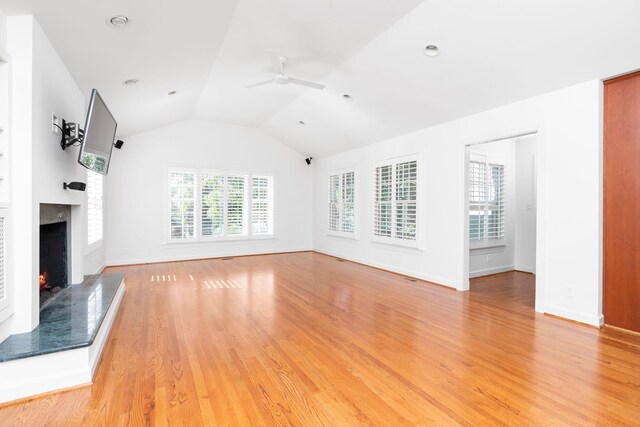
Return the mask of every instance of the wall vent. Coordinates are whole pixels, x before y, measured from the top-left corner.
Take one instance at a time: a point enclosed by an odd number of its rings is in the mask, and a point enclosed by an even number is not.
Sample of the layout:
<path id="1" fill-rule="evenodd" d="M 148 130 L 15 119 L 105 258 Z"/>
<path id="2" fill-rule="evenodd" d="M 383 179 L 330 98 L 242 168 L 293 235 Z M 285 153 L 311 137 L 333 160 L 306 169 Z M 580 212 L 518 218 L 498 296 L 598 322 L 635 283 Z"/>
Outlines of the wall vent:
<path id="1" fill-rule="evenodd" d="M 235 258 L 233 257 L 224 257 L 226 258 L 221 258 L 222 261 L 227 261 L 232 260 Z"/>
<path id="2" fill-rule="evenodd" d="M 416 283 L 417 281 L 418 280 L 410 277 L 405 277 L 405 280 L 409 281 L 413 283 Z"/>
<path id="3" fill-rule="evenodd" d="M 341 262 L 345 262 L 345 260 L 340 258 L 336 258 L 336 261 Z"/>

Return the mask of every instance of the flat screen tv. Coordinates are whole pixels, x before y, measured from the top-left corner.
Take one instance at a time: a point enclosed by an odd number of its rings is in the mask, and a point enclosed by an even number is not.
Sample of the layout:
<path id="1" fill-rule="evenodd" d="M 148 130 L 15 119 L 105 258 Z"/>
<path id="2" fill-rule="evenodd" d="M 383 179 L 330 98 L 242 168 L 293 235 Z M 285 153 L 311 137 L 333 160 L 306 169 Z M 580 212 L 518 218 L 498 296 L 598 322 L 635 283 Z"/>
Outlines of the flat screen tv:
<path id="1" fill-rule="evenodd" d="M 93 88 L 90 100 L 78 162 L 86 168 L 104 175 L 108 173 L 109 165 L 117 128 L 117 123 L 101 97 L 97 90 Z"/>

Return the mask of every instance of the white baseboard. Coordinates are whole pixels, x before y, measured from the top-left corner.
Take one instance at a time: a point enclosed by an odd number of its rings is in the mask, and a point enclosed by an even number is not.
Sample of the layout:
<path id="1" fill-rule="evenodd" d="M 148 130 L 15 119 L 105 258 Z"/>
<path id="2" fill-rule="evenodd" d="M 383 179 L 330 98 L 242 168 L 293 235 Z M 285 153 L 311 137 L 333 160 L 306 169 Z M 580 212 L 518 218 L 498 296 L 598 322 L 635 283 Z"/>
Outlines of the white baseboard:
<path id="1" fill-rule="evenodd" d="M 530 266 L 519 265 L 515 264 L 515 270 L 528 273 L 535 274 L 535 266 L 532 267 Z"/>
<path id="2" fill-rule="evenodd" d="M 275 250 L 253 251 L 249 250 L 239 251 L 230 251 L 218 254 L 210 254 L 194 256 L 195 255 L 177 256 L 164 256 L 140 258 L 132 258 L 108 260 L 105 265 L 109 266 L 114 266 L 133 265 L 158 263 L 203 260 L 217 258 L 240 256 L 262 255 L 279 254 L 293 252 L 298 252 L 311 251 L 311 247 L 307 247 L 303 248 L 291 248 Z"/>
<path id="3" fill-rule="evenodd" d="M 373 262 L 333 251 L 319 248 L 314 248 L 313 251 L 330 256 L 341 258 L 369 266 L 378 268 L 399 274 L 408 276 L 419 279 L 439 285 L 449 287 L 455 289 L 460 289 L 456 281 L 424 274 L 416 271 L 400 268 L 382 263 Z"/>
<path id="4" fill-rule="evenodd" d="M 602 314 L 596 315 L 591 315 L 577 312 L 553 306 L 546 305 L 544 312 L 548 314 L 576 321 L 582 323 L 598 327 L 601 327 L 604 323 L 604 318 Z"/>
<path id="5" fill-rule="evenodd" d="M 514 265 L 509 265 L 505 266 L 495 267 L 489 269 L 477 270 L 469 273 L 469 277 L 472 278 L 485 276 L 495 274 L 511 271 L 515 269 Z"/>
<path id="6" fill-rule="evenodd" d="M 109 334 L 125 292 L 125 286 L 123 281 L 114 298 L 97 335 L 91 346 L 48 354 L 4 362 L 0 363 L 0 403 L 10 402 L 28 397 L 72 387 L 91 383 Z"/>

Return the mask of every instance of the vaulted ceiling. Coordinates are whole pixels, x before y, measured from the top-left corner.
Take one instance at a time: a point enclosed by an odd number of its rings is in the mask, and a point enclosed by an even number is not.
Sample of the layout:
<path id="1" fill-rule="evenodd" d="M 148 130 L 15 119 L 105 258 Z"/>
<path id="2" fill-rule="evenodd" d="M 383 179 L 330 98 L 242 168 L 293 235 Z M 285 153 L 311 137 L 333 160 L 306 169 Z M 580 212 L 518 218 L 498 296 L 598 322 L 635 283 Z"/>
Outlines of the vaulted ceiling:
<path id="1" fill-rule="evenodd" d="M 122 137 L 188 118 L 195 118 L 260 128 L 305 155 L 325 156 L 406 133 L 581 82 L 640 68 L 640 2 L 633 0 L 393 0 L 180 0 L 97 1 L 77 0 L 0 0 L 0 8 L 8 15 L 33 13 L 86 95 L 94 87 L 98 88 L 119 121 Z M 288 57 L 287 72 L 293 76 L 326 84 L 322 91 L 291 85 L 267 85 L 248 90 L 245 85 L 270 78 L 273 72 L 269 51 Z M 127 15 L 131 22 L 121 30 L 109 27 L 104 21 L 115 13 Z M 435 58 L 422 54 L 426 44 L 437 44 L 442 52 Z M 140 79 L 135 86 L 123 86 L 123 80 Z M 353 100 L 347 102 L 341 95 L 349 94 Z"/>

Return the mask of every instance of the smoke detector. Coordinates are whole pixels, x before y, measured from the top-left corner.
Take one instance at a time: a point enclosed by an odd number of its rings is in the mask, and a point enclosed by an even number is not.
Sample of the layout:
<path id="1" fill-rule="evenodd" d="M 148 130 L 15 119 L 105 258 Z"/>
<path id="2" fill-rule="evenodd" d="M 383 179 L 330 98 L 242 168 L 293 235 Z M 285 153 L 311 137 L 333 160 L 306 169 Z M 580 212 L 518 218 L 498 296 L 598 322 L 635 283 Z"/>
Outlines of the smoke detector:
<path id="1" fill-rule="evenodd" d="M 139 81 L 138 79 L 129 79 L 122 82 L 122 84 L 126 86 L 131 86 L 135 85 L 140 82 Z"/>

